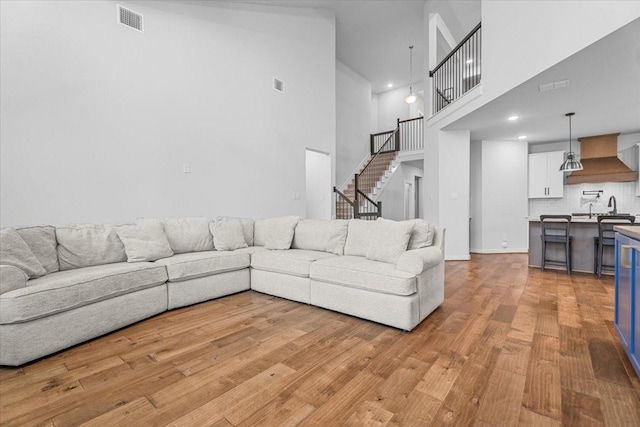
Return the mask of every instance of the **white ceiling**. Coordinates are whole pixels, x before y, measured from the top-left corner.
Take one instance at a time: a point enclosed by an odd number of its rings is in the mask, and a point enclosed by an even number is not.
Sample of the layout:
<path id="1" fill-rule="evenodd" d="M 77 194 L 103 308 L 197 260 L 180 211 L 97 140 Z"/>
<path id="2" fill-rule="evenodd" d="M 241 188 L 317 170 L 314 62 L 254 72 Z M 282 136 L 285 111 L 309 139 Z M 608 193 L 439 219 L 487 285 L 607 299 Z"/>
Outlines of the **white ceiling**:
<path id="1" fill-rule="evenodd" d="M 326 9 L 333 11 L 336 17 L 336 58 L 370 82 L 374 94 L 389 90 L 386 83 L 393 83 L 395 87 L 409 85 L 409 46 L 414 45 L 413 56 L 412 79 L 414 84 L 422 81 L 422 66 L 424 45 L 423 24 L 423 8 L 426 0 L 241 0 L 238 2 L 287 7 Z"/>
<path id="2" fill-rule="evenodd" d="M 611 133 L 631 133 L 640 132 L 640 18 L 629 24 L 575 54 L 477 110 L 446 127 L 452 130 L 470 129 L 472 140 L 514 140 L 520 135 L 526 135 L 529 143 L 538 143 L 568 140 L 569 124 L 566 112 L 575 112 L 572 122 L 572 138 Z M 570 86 L 546 92 L 539 92 L 538 85 L 566 79 L 570 79 Z M 513 123 L 505 120 L 513 113 L 521 118 Z"/>

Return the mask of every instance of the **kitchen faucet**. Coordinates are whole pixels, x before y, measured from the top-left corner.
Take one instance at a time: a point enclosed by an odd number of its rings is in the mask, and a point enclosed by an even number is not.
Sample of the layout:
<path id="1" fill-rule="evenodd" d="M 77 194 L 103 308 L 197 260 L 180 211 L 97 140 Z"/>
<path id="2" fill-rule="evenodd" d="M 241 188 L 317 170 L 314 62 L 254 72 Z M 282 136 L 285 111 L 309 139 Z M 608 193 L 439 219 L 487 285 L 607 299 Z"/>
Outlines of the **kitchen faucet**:
<path id="1" fill-rule="evenodd" d="M 612 207 L 612 200 L 613 202 L 613 210 L 609 212 L 614 215 L 618 214 L 617 213 L 617 205 L 615 196 L 612 195 L 609 199 L 608 203 L 608 207 Z"/>

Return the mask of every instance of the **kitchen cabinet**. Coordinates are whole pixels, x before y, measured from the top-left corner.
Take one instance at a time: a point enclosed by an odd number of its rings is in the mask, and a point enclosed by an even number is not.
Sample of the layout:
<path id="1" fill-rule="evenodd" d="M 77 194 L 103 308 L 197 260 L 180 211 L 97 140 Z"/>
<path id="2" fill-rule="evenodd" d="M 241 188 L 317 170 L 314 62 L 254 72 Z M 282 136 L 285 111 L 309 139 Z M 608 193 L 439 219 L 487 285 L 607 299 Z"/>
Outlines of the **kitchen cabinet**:
<path id="1" fill-rule="evenodd" d="M 564 181 L 563 173 L 559 169 L 564 160 L 564 151 L 553 152 L 529 154 L 529 165 L 528 198 L 559 198 L 563 197 L 564 191 L 563 185 Z"/>
<path id="2" fill-rule="evenodd" d="M 640 270 L 640 241 L 617 232 L 616 237 L 616 244 L 615 249 L 616 253 L 614 318 L 615 326 L 624 348 L 636 372 L 640 377 L 640 292 L 637 288 L 637 275 Z"/>

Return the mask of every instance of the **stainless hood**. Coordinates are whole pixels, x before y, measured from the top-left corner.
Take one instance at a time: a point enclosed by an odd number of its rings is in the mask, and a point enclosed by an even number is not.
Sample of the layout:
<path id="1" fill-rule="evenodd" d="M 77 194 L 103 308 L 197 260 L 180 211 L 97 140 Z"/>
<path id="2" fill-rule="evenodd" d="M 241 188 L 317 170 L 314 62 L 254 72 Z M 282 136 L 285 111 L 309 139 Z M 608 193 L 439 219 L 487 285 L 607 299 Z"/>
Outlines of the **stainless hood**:
<path id="1" fill-rule="evenodd" d="M 579 138 L 580 144 L 580 160 L 583 166 L 583 170 L 573 172 L 567 176 L 567 184 L 593 183 L 612 182 L 628 182 L 637 180 L 637 172 L 633 171 L 618 158 L 617 153 L 617 138 L 620 133 Z"/>

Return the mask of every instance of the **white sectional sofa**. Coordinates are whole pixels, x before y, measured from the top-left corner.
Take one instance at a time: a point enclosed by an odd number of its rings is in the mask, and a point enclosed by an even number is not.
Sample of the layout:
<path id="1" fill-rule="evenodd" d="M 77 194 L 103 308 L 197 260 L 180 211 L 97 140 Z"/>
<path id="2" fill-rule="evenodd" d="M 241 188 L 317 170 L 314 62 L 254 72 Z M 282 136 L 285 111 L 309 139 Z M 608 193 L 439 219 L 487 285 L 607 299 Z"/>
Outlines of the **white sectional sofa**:
<path id="1" fill-rule="evenodd" d="M 211 221 L 205 218 L 141 219 L 130 225 L 76 225 L 65 227 L 35 227 L 0 230 L 0 365 L 20 365 L 168 310 L 252 289 L 256 291 L 340 312 L 410 331 L 444 301 L 444 230 L 435 228 L 425 221 L 304 220 L 292 216 L 260 220 L 221 218 Z"/>

